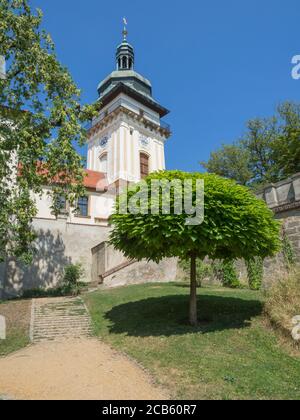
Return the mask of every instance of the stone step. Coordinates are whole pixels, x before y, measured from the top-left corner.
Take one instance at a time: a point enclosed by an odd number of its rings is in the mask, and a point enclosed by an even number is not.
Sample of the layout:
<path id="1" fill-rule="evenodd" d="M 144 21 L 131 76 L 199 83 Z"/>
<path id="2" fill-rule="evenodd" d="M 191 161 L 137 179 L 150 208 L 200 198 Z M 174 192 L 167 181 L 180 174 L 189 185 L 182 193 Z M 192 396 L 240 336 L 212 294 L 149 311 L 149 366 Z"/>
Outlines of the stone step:
<path id="1" fill-rule="evenodd" d="M 53 326 L 62 327 L 66 326 L 71 327 L 90 325 L 91 324 L 87 321 L 88 322 L 69 322 L 67 326 L 66 324 L 68 323 L 64 322 L 37 322 L 35 325 L 36 328 L 41 327 L 45 327 L 49 326 L 49 327 Z"/>
<path id="2" fill-rule="evenodd" d="M 77 298 L 59 298 L 59 300 L 53 299 L 35 300 L 34 308 L 32 337 L 34 342 L 53 340 L 57 338 L 77 338 L 90 336 L 92 332 L 92 329 L 89 315 L 82 300 Z"/>
<path id="3" fill-rule="evenodd" d="M 84 326 L 86 327 L 80 327 L 68 328 L 64 329 L 52 327 L 53 328 L 46 328 L 48 327 L 40 328 L 36 328 L 35 331 L 49 333 L 57 332 L 80 331 L 91 331 L 91 328 L 88 326 Z"/>

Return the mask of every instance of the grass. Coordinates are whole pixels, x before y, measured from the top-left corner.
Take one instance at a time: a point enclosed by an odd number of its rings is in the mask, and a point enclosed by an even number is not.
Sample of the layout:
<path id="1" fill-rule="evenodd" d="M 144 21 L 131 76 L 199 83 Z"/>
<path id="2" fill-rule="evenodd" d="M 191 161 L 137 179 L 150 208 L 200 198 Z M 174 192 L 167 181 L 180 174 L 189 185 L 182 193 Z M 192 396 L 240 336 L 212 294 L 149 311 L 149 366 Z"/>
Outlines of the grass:
<path id="1" fill-rule="evenodd" d="M 274 332 L 266 327 L 263 318 L 263 296 L 258 292 L 243 290 L 233 290 L 213 288 L 206 288 L 199 290 L 199 327 L 195 329 L 187 324 L 188 300 L 189 289 L 183 285 L 173 284 L 147 285 L 133 286 L 88 294 L 84 297 L 94 322 L 95 334 L 115 348 L 131 356 L 144 366 L 156 379 L 157 383 L 168 388 L 172 396 L 179 399 L 207 399 L 211 400 L 248 399 L 300 399 L 300 359 L 292 356 L 279 343 Z"/>
<path id="2" fill-rule="evenodd" d="M 6 318 L 6 330 L 7 336 L 6 340 L 0 340 L 0 357 L 7 355 L 24 347 L 28 345 L 30 340 L 29 339 L 30 312 L 31 302 L 30 300 L 21 300 L 19 301 L 13 301 L 2 303 L 0 303 L 0 314 Z"/>

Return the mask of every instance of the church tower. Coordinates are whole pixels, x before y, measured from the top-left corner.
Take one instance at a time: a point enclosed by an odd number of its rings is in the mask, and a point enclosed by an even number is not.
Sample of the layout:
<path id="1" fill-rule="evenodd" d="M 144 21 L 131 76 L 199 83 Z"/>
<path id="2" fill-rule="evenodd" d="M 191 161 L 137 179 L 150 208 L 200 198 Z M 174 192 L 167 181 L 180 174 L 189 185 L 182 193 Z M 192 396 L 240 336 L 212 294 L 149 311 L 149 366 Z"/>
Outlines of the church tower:
<path id="1" fill-rule="evenodd" d="M 101 102 L 101 110 L 99 116 L 92 121 L 92 126 L 89 132 L 87 169 L 107 174 L 109 184 L 116 183 L 121 180 L 129 182 L 138 182 L 149 173 L 165 169 L 165 143 L 171 134 L 169 125 L 163 122 L 162 118 L 170 112 L 158 103 L 152 96 L 152 86 L 150 82 L 134 70 L 135 64 L 134 48 L 127 41 L 127 30 L 124 26 L 123 35 L 123 42 L 117 47 L 116 56 L 116 69 L 104 80 L 98 86 L 99 101 Z"/>

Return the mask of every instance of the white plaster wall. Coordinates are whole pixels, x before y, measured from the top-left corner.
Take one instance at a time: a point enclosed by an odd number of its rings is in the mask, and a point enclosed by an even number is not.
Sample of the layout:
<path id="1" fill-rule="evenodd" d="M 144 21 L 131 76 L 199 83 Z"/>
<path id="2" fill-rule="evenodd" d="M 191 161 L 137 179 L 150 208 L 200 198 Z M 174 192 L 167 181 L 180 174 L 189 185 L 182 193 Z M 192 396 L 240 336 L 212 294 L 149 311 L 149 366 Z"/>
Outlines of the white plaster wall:
<path id="1" fill-rule="evenodd" d="M 52 199 L 50 195 L 49 196 L 50 190 L 51 189 L 44 187 L 42 195 L 34 194 L 33 193 L 33 197 L 35 200 L 37 208 L 37 216 L 35 217 L 42 219 L 49 219 L 54 220 L 56 219 L 52 212 L 51 208 L 52 204 Z"/>
<path id="2" fill-rule="evenodd" d="M 115 199 L 112 195 L 108 193 L 104 193 L 93 191 L 87 191 L 86 194 L 89 198 L 89 217 L 78 217 L 74 212 L 75 208 L 71 207 L 66 218 L 67 222 L 76 224 L 85 225 L 107 225 L 107 221 L 106 221 L 113 211 Z M 44 220 L 56 220 L 56 217 L 52 214 L 51 205 L 51 196 L 47 193 L 51 190 L 45 187 L 42 196 L 34 195 L 36 202 L 38 213 L 37 211 L 36 219 Z"/>

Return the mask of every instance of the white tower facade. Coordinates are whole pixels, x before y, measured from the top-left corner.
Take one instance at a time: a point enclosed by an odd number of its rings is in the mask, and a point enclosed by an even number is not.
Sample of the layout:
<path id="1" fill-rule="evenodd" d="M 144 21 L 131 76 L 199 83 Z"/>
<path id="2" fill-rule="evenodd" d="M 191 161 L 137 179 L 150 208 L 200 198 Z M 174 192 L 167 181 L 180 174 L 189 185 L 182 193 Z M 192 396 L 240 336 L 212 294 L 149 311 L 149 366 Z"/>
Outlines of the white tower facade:
<path id="1" fill-rule="evenodd" d="M 127 31 L 123 31 L 124 38 L 122 43 L 118 46 L 116 56 L 117 70 L 113 72 L 99 84 L 98 91 L 101 104 L 101 111 L 98 117 L 94 119 L 89 133 L 87 166 L 89 170 L 105 173 L 110 184 L 120 181 L 138 182 L 149 173 L 165 169 L 165 143 L 171 134 L 169 126 L 162 121 L 162 118 L 170 112 L 153 99 L 151 82 L 133 70 L 135 60 L 133 47 L 126 41 Z"/>

